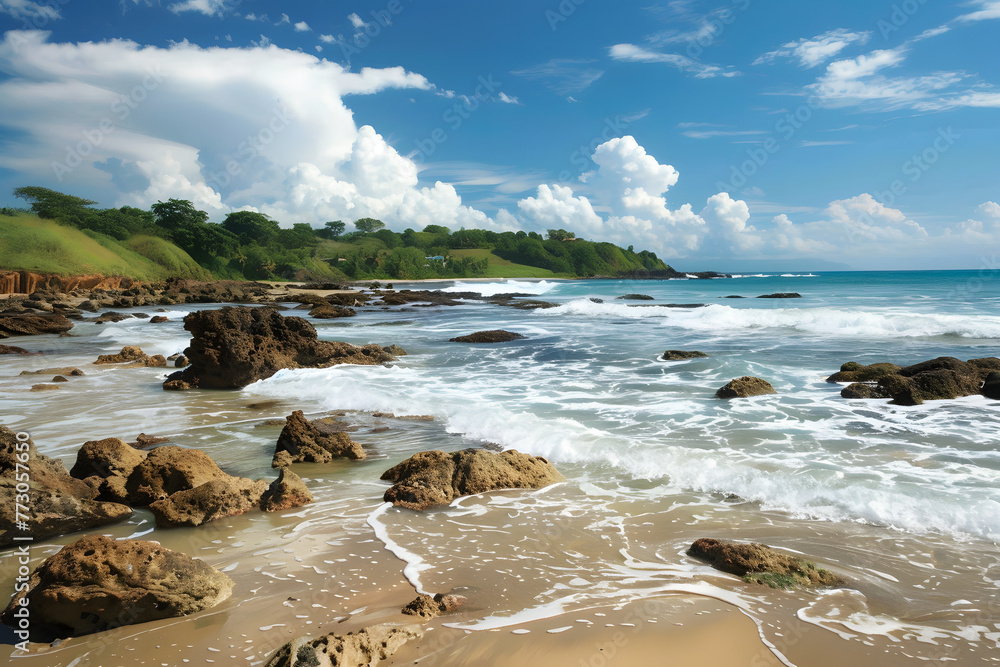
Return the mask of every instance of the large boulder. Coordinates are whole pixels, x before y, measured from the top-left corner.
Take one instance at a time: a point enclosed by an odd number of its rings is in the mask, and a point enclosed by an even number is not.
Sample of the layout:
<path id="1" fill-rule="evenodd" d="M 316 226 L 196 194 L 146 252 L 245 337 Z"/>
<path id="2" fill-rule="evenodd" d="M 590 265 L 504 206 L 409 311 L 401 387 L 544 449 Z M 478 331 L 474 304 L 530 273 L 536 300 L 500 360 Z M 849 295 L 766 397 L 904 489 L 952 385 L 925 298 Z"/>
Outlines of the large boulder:
<path id="1" fill-rule="evenodd" d="M 892 403 L 899 405 L 920 405 L 926 400 L 939 400 L 952 399 L 979 393 L 981 384 L 977 376 L 948 369 L 923 370 L 909 377 L 903 375 L 886 377 L 879 380 L 878 385 L 892 396 Z"/>
<path id="2" fill-rule="evenodd" d="M 30 640 L 49 641 L 59 637 L 78 636 L 132 624 L 186 615 L 213 607 L 231 596 L 233 582 L 229 577 L 201 561 L 167 549 L 156 543 L 136 540 L 114 540 L 101 536 L 87 536 L 66 547 L 44 561 L 31 575 L 28 589 L 17 593 L 0 617 L 3 622 L 13 626 L 18 622 L 14 614 L 21 605 L 30 609 Z"/>
<path id="3" fill-rule="evenodd" d="M 716 569 L 742 577 L 748 582 L 764 584 L 776 588 L 789 588 L 797 586 L 840 586 L 846 583 L 843 578 L 799 557 L 786 555 L 760 543 L 742 543 L 706 538 L 694 541 L 687 554 L 709 562 Z"/>
<path id="4" fill-rule="evenodd" d="M 130 474 L 125 484 L 129 502 L 135 506 L 144 506 L 169 496 L 179 491 L 185 491 L 199 486 L 207 482 L 228 477 L 208 455 L 198 450 L 169 445 L 153 449 L 145 459 L 136 466 Z"/>
<path id="5" fill-rule="evenodd" d="M 841 366 L 840 371 L 828 377 L 827 382 L 835 383 L 836 382 L 875 382 L 884 377 L 892 375 L 898 375 L 901 368 L 895 364 L 887 363 L 878 363 L 864 366 L 856 362 L 847 362 Z"/>
<path id="6" fill-rule="evenodd" d="M 313 496 L 304 482 L 299 476 L 286 467 L 282 467 L 279 472 L 278 478 L 271 483 L 260 499 L 260 508 L 266 512 L 273 512 L 300 507 L 314 501 Z"/>
<path id="7" fill-rule="evenodd" d="M 716 393 L 716 397 L 725 399 L 734 398 L 743 398 L 777 393 L 770 383 L 763 379 L 751 376 L 744 376 L 731 381 L 721 388 Z"/>
<path id="8" fill-rule="evenodd" d="M 70 472 L 73 477 L 83 480 L 92 480 L 98 491 L 98 499 L 126 504 L 129 502 L 126 481 L 136 467 L 147 458 L 147 453 L 137 449 L 117 438 L 110 438 L 102 440 L 86 442 L 78 452 L 76 461 Z"/>
<path id="9" fill-rule="evenodd" d="M 945 400 L 981 393 L 986 394 L 985 384 L 990 374 L 1000 371 L 1000 359 L 993 357 L 962 361 L 953 357 L 941 357 L 903 367 L 888 363 L 880 363 L 863 366 L 854 362 L 845 363 L 839 372 L 828 377 L 828 382 L 853 382 L 840 393 L 846 398 L 891 398 L 893 404 L 913 406 L 922 404 L 925 400 Z"/>
<path id="10" fill-rule="evenodd" d="M 344 433 L 333 429 L 325 429 L 321 419 L 311 422 L 306 419 L 302 411 L 294 411 L 287 419 L 277 441 L 275 453 L 272 463 L 272 467 L 281 467 L 297 462 L 329 463 L 336 458 L 345 458 L 353 460 L 363 460 L 367 457 L 364 449 Z"/>
<path id="11" fill-rule="evenodd" d="M 887 399 L 892 398 L 892 395 L 884 388 L 877 385 L 862 383 L 853 383 L 841 390 L 841 397 L 848 399 L 876 399 L 880 398 Z"/>
<path id="12" fill-rule="evenodd" d="M 253 382 L 270 377 L 279 370 L 289 368 L 329 367 L 338 364 L 379 365 L 395 359 L 376 344 L 358 347 L 345 343 L 318 340 L 315 328 L 303 318 L 283 316 L 272 308 L 226 307 L 221 309 L 198 311 L 185 317 L 185 329 L 192 333 L 191 345 L 183 352 L 190 362 L 188 367 L 171 375 L 164 384 L 164 389 L 181 389 L 194 387 L 222 389 L 243 387 Z"/>
<path id="13" fill-rule="evenodd" d="M 279 649 L 268 661 L 264 667 L 374 667 L 391 656 L 409 640 L 422 638 L 423 632 L 419 626 L 404 626 L 376 625 L 345 635 L 330 634 L 316 639 L 302 637 L 292 640 Z"/>
<path id="14" fill-rule="evenodd" d="M 477 332 L 467 335 L 451 338 L 448 342 L 475 343 L 498 343 L 511 341 L 526 338 L 523 335 L 516 333 L 503 330 L 490 330 Z"/>
<path id="15" fill-rule="evenodd" d="M 73 326 L 73 322 L 63 315 L 59 314 L 3 313 L 0 317 L 0 335 L 0 339 L 8 336 L 62 333 L 70 330 Z"/>
<path id="16" fill-rule="evenodd" d="M 513 450 L 496 453 L 481 449 L 466 449 L 458 452 L 427 451 L 418 453 L 385 472 L 380 479 L 395 483 L 384 493 L 384 500 L 398 506 L 419 510 L 449 503 L 457 497 L 478 494 L 494 490 L 519 488 L 538 489 L 563 480 L 563 476 L 545 458 L 532 456 Z"/>
<path id="17" fill-rule="evenodd" d="M 238 477 L 228 476 L 224 478 L 215 479 L 190 489 L 175 492 L 169 496 L 151 503 L 148 507 L 154 515 L 157 527 L 198 526 L 212 520 L 246 513 L 259 507 L 262 496 L 267 489 L 267 484 L 261 480 L 254 480 Z"/>
<path id="18" fill-rule="evenodd" d="M 131 515 L 132 509 L 122 504 L 97 501 L 97 490 L 90 485 L 69 475 L 61 461 L 39 454 L 31 438 L 18 439 L 16 433 L 0 425 L 0 549 L 16 544 L 16 537 L 30 536 L 37 541 L 122 520 Z M 24 503 L 19 497 L 25 493 L 25 484 L 30 502 Z"/>

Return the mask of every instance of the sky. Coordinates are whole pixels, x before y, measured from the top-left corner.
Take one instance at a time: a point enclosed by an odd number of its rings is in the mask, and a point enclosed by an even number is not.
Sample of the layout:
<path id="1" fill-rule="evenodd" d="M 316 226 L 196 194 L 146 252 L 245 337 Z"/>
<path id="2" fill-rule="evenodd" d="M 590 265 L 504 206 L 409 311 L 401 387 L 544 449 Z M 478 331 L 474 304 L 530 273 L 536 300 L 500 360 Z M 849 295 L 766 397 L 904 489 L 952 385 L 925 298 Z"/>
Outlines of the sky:
<path id="1" fill-rule="evenodd" d="M 285 225 L 376 217 L 397 231 L 433 224 L 500 231 L 566 228 L 581 237 L 652 250 L 676 268 L 691 270 L 998 268 L 1000 226 L 1000 0 L 849 0 L 833 3 L 744 0 L 437 0 L 307 1 L 230 0 L 0 0 L 0 205 L 25 206 L 11 194 L 15 186 L 38 185 L 94 200 L 101 206 L 146 206 L 172 198 L 189 200 L 219 222 L 232 210 L 258 210 Z"/>

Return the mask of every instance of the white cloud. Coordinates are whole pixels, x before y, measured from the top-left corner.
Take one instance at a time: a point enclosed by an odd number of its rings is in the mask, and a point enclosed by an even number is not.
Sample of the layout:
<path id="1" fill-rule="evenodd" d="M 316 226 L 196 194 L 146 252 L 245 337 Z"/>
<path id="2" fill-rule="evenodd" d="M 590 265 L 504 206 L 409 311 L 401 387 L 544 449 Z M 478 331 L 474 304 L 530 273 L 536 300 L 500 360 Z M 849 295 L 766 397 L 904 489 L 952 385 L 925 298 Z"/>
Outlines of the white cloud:
<path id="1" fill-rule="evenodd" d="M 594 61 L 588 60 L 554 59 L 542 64 L 512 71 L 514 75 L 525 77 L 529 80 L 540 80 L 555 93 L 562 96 L 568 96 L 581 93 L 603 76 L 604 71 L 594 67 L 590 66 Z"/>
<path id="2" fill-rule="evenodd" d="M 501 102 L 506 104 L 521 105 L 521 103 L 517 97 L 512 97 L 501 91 L 498 98 Z"/>
<path id="3" fill-rule="evenodd" d="M 286 13 L 282 13 L 279 21 L 278 21 L 273 25 L 278 26 L 285 24 L 291 23 L 290 17 Z"/>
<path id="4" fill-rule="evenodd" d="M 311 31 L 310 26 L 305 21 L 301 21 L 294 24 L 294 30 L 297 32 L 306 32 Z"/>
<path id="5" fill-rule="evenodd" d="M 320 41 L 327 43 L 336 43 L 340 40 L 332 35 L 320 34 L 319 37 Z"/>
<path id="6" fill-rule="evenodd" d="M 870 194 L 864 193 L 855 197 L 832 202 L 825 211 L 834 227 L 840 226 L 851 243 L 878 241 L 910 242 L 928 238 L 928 232 L 917 223 L 906 218 L 902 211 L 888 207 L 879 202 Z"/>
<path id="7" fill-rule="evenodd" d="M 976 209 L 976 213 L 994 221 L 995 224 L 1000 223 L 1000 204 L 992 201 L 989 201 L 982 204 Z"/>
<path id="8" fill-rule="evenodd" d="M 862 45 L 868 42 L 872 35 L 870 31 L 855 32 L 844 29 L 835 29 L 809 39 L 805 38 L 784 44 L 781 48 L 764 54 L 757 58 L 752 64 L 756 65 L 773 62 L 778 57 L 797 59 L 801 66 L 808 68 L 814 67 L 830 59 L 852 44 Z"/>
<path id="9" fill-rule="evenodd" d="M 737 253 L 755 252 L 763 245 L 764 239 L 757 234 L 757 229 L 746 224 L 750 217 L 750 212 L 746 202 L 739 200 L 733 200 L 728 193 L 719 193 L 709 198 L 705 207 L 700 214 L 708 226 L 708 231 L 713 234 L 715 240 L 723 242 L 728 245 L 730 251 Z"/>
<path id="10" fill-rule="evenodd" d="M 18 20 L 22 20 L 26 23 L 30 22 L 40 27 L 51 20 L 61 19 L 61 14 L 57 8 L 48 4 L 42 4 L 29 0 L 0 0 L 0 14 L 7 14 Z"/>
<path id="11" fill-rule="evenodd" d="M 350 21 L 353 27 L 358 30 L 362 30 L 366 27 L 367 23 L 356 13 L 352 13 L 347 17 Z"/>
<path id="12" fill-rule="evenodd" d="M 974 0 L 972 4 L 977 5 L 981 8 L 977 11 L 957 17 L 961 21 L 973 21 L 988 20 L 1000 18 L 1000 0 Z"/>
<path id="13" fill-rule="evenodd" d="M 574 197 L 572 187 L 556 184 L 550 185 L 542 184 L 538 186 L 536 197 L 528 197 L 518 202 L 518 208 L 525 217 L 540 229 L 563 228 L 575 231 L 580 236 L 602 237 L 604 223 L 594 210 L 589 200 L 585 197 Z"/>
<path id="14" fill-rule="evenodd" d="M 654 63 L 662 63 L 671 65 L 684 72 L 693 74 L 696 78 L 733 77 L 741 75 L 739 71 L 714 65 L 706 65 L 679 54 L 672 54 L 653 51 L 631 44 L 625 43 L 612 46 L 609 51 L 610 56 L 615 60 L 629 62 Z"/>
<path id="15" fill-rule="evenodd" d="M 195 11 L 200 12 L 208 16 L 222 15 L 226 7 L 226 0 L 186 0 L 183 2 L 174 3 L 168 6 L 169 10 L 176 14 L 189 11 Z"/>

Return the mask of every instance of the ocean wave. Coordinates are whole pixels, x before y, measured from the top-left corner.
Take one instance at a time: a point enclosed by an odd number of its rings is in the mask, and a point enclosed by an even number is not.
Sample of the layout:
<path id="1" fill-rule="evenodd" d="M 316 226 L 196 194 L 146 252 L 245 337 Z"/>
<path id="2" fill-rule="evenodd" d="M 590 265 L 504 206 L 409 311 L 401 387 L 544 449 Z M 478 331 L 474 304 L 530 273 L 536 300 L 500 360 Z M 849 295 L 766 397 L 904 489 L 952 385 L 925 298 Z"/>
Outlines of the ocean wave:
<path id="1" fill-rule="evenodd" d="M 725 331 L 783 329 L 827 336 L 873 338 L 913 338 L 949 336 L 978 339 L 1000 339 L 1000 316 L 956 315 L 936 313 L 849 310 L 841 308 L 807 308 L 753 309 L 714 304 L 690 309 L 649 306 L 638 308 L 612 303 L 595 303 L 588 300 L 575 300 L 559 307 L 536 312 L 541 317 L 556 317 L 572 315 L 600 318 L 663 319 L 665 326 L 715 333 Z"/>
<path id="2" fill-rule="evenodd" d="M 522 293 L 536 295 L 542 295 L 557 287 L 559 283 L 544 281 L 533 282 L 509 280 L 502 282 L 478 283 L 457 282 L 450 286 L 442 289 L 441 292 L 477 292 L 486 297 L 507 293 Z"/>

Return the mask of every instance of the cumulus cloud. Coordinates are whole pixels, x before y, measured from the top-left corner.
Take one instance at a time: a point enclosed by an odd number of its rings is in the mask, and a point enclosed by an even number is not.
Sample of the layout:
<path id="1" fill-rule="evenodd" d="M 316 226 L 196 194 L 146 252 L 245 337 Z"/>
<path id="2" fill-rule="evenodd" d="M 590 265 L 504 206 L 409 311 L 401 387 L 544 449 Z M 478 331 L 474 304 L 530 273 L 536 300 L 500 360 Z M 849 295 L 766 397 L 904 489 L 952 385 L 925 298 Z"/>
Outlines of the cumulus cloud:
<path id="1" fill-rule="evenodd" d="M 868 31 L 851 31 L 844 29 L 835 29 L 811 38 L 805 38 L 784 44 L 781 48 L 766 53 L 758 57 L 752 64 L 756 65 L 773 62 L 778 57 L 789 58 L 798 60 L 800 65 L 807 68 L 812 68 L 830 59 L 852 44 L 862 45 L 868 42 L 872 33 Z"/>
<path id="2" fill-rule="evenodd" d="M 294 30 L 297 32 L 307 32 L 312 30 L 306 21 L 302 21 L 294 24 Z"/>
<path id="3" fill-rule="evenodd" d="M 603 221 L 594 210 L 589 200 L 585 197 L 575 197 L 571 187 L 556 184 L 550 185 L 540 184 L 536 196 L 526 198 L 518 202 L 518 208 L 528 220 L 540 229 L 561 228 L 573 230 L 582 237 L 588 236 L 600 237 L 604 235 Z"/>
<path id="4" fill-rule="evenodd" d="M 758 234 L 757 229 L 747 224 L 750 217 L 750 212 L 746 202 L 739 200 L 733 200 L 729 194 L 723 192 L 712 196 L 707 201 L 706 207 L 701 211 L 700 215 L 705 221 L 710 232 L 714 232 L 715 239 L 728 245 L 728 250 L 737 253 L 755 252 L 763 245 L 763 239 Z"/>

